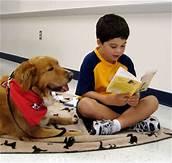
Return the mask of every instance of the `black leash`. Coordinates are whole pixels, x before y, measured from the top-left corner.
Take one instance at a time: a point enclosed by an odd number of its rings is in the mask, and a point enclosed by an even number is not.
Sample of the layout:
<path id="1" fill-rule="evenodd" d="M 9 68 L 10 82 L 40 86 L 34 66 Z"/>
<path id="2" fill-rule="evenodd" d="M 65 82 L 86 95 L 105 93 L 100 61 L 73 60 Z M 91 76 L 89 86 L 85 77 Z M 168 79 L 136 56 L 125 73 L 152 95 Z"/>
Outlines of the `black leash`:
<path id="1" fill-rule="evenodd" d="M 16 119 L 12 109 L 10 98 L 10 83 L 11 77 L 13 75 L 13 72 L 12 74 L 12 75 L 10 75 L 10 78 L 8 79 L 7 86 L 7 98 L 9 109 L 13 119 L 15 122 L 18 128 L 26 135 L 31 138 L 35 139 L 39 139 L 52 138 L 56 137 L 61 136 L 66 132 L 66 129 L 62 127 L 63 128 L 57 128 L 56 126 L 56 129 L 59 129 L 63 131 L 57 135 L 48 137 L 36 137 L 31 135 L 24 130 L 19 124 Z"/>

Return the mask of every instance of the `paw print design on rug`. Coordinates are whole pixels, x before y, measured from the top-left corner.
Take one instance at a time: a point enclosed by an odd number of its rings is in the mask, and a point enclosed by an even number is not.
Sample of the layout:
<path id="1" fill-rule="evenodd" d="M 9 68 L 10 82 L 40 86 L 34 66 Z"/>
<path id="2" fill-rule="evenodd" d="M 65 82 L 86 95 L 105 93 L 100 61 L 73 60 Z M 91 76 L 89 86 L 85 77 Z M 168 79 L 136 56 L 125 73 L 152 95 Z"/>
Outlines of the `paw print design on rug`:
<path id="1" fill-rule="evenodd" d="M 4 145 L 12 148 L 12 149 L 16 149 L 16 142 L 9 143 L 8 140 L 4 140 L 6 141 L 0 145 Z"/>

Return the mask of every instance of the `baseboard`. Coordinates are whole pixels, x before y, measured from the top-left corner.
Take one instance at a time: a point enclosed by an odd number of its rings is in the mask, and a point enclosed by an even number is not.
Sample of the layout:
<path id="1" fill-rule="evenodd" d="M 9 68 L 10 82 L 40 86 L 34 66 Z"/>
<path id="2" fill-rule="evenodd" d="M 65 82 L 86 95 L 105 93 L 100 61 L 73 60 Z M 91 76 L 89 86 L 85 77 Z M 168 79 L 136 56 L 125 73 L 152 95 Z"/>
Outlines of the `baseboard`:
<path id="1" fill-rule="evenodd" d="M 18 63 L 20 63 L 27 60 L 29 59 L 19 56 L 18 56 L 14 54 L 10 54 L 2 52 L 0 52 L 0 58 L 4 59 Z"/>
<path id="2" fill-rule="evenodd" d="M 158 99 L 160 104 L 165 105 L 171 107 L 172 107 L 172 93 L 167 92 L 158 90 L 157 89 L 149 88 L 149 89 L 141 94 L 141 96 L 152 95 L 156 96 Z M 28 58 L 21 57 L 17 55 L 13 54 L 3 53 L 5 52 L 0 52 L 0 58 L 4 59 L 18 63 L 20 63 L 24 61 L 28 60 Z M 74 70 L 67 68 L 65 68 L 73 72 L 74 74 L 73 80 L 74 78 L 74 80 L 78 80 L 79 75 L 79 71 Z"/>
<path id="3" fill-rule="evenodd" d="M 148 88 L 148 90 L 144 92 L 141 93 L 142 98 L 143 97 L 149 95 L 153 95 L 157 97 L 159 101 L 160 104 L 165 105 L 171 107 L 172 107 L 172 93 L 166 92 L 159 90 L 151 88 Z"/>
<path id="4" fill-rule="evenodd" d="M 10 54 L 2 52 L 0 52 L 0 58 L 11 61 L 18 63 L 22 63 L 24 61 L 28 60 L 28 58 L 22 57 L 14 54 Z M 72 71 L 74 75 L 73 78 L 75 80 L 77 80 L 79 76 L 79 72 L 78 71 L 67 68 L 66 67 L 67 70 Z"/>

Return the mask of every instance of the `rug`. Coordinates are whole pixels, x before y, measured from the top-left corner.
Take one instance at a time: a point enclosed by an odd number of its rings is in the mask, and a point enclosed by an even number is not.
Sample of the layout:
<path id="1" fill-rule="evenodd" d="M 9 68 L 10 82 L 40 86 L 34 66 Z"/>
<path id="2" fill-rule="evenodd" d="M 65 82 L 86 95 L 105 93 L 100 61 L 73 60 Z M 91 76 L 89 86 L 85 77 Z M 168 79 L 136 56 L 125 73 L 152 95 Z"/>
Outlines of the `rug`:
<path id="1" fill-rule="evenodd" d="M 145 133 L 144 134 L 128 129 L 119 132 L 113 135 L 90 135 L 87 130 L 81 118 L 79 118 L 76 124 L 68 125 L 60 125 L 57 127 L 62 127 L 67 130 L 72 130 L 70 131 L 77 130 L 83 133 L 79 136 L 73 136 L 65 137 L 65 136 L 43 139 L 31 139 L 27 141 L 22 141 L 10 136 L 6 135 L 0 136 L 0 153 L 37 153 L 65 153 L 74 152 L 95 151 L 102 150 L 115 149 L 133 146 L 141 145 L 149 143 L 155 143 L 162 140 L 172 138 L 172 130 L 167 128 L 161 127 L 160 131 L 156 133 L 149 134 Z M 71 116 L 76 115 L 76 110 L 75 106 L 77 101 L 75 96 L 68 96 L 64 95 L 65 99 L 60 94 L 61 107 L 61 111 L 71 113 Z"/>
<path id="2" fill-rule="evenodd" d="M 140 145 L 149 143 L 153 143 L 164 140 L 165 139 L 172 138 L 172 130 L 170 130 L 166 128 L 161 128 L 160 132 L 153 134 L 143 134 L 132 131 L 125 131 L 118 133 L 114 135 L 100 136 L 90 135 L 86 135 L 70 137 L 61 137 L 45 139 L 40 139 L 29 141 L 23 141 L 17 140 L 13 138 L 7 137 L 1 137 L 0 140 L 0 153 L 62 153 L 90 151 L 101 150 L 115 149 L 127 147 Z"/>

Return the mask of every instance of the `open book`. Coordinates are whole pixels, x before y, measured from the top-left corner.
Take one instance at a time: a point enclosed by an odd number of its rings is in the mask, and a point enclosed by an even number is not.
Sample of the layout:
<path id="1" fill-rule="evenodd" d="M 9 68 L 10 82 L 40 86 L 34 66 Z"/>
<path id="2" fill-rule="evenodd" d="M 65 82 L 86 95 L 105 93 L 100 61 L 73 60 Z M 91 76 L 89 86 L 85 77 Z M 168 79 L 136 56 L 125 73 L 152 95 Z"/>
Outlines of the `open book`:
<path id="1" fill-rule="evenodd" d="M 106 92 L 117 93 L 115 94 L 122 93 L 130 93 L 128 94 L 132 95 L 138 92 L 145 91 L 146 91 L 149 86 L 150 83 L 152 79 L 156 72 L 157 71 L 151 71 L 146 73 L 142 76 L 140 80 L 137 78 L 132 74 L 123 68 L 121 66 L 117 71 L 116 73 L 109 84 L 106 90 Z"/>

